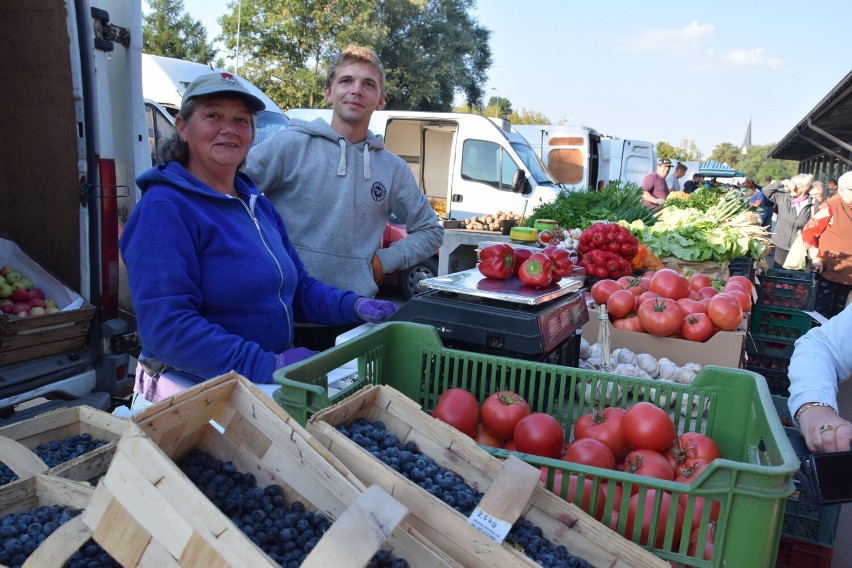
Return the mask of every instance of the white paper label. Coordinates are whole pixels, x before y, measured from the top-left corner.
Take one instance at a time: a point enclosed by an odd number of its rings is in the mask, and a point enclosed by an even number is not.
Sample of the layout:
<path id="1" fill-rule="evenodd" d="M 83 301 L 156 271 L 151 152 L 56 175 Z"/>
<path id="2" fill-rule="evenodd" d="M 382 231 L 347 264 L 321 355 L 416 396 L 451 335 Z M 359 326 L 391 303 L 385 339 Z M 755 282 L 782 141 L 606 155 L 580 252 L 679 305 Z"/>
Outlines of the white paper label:
<path id="1" fill-rule="evenodd" d="M 511 529 L 511 523 L 493 517 L 478 507 L 477 507 L 468 519 L 469 524 L 490 538 L 498 543 L 502 543 Z"/>

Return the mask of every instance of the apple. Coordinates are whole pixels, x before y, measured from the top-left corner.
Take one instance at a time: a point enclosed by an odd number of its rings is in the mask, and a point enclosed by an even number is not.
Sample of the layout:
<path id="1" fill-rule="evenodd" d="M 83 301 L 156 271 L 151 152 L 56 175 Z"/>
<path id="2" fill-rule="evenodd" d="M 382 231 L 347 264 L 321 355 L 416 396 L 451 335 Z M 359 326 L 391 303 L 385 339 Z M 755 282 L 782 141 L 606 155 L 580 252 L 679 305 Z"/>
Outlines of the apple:
<path id="1" fill-rule="evenodd" d="M 0 285 L 2 285 L 7 283 L 5 277 L 1 275 L 0 276 Z"/>
<path id="2" fill-rule="evenodd" d="M 15 269 L 9 265 L 4 265 L 0 270 L 0 276 L 6 276 L 11 272 L 15 271 Z"/>
<path id="3" fill-rule="evenodd" d="M 45 306 L 45 301 L 39 298 L 29 298 L 28 302 L 31 308 L 38 307 L 44 308 Z"/>
<path id="4" fill-rule="evenodd" d="M 37 288 L 32 288 L 28 290 L 28 294 L 30 298 L 37 298 L 43 300 L 45 299 L 45 295 L 43 291 L 41 289 Z"/>
<path id="5" fill-rule="evenodd" d="M 18 282 L 22 284 L 24 288 L 28 290 L 32 288 L 34 286 L 33 285 L 32 281 L 28 278 L 23 277 L 25 278 L 20 278 Z"/>
<path id="6" fill-rule="evenodd" d="M 55 300 L 51 298 L 47 298 L 44 302 L 44 307 L 49 309 L 50 308 L 56 308 L 57 306 L 56 302 Z"/>
<path id="7" fill-rule="evenodd" d="M 14 293 L 14 289 L 11 285 L 7 284 L 2 284 L 0 287 L 0 298 L 9 298 Z"/>
<path id="8" fill-rule="evenodd" d="M 8 284 L 13 284 L 18 280 L 22 278 L 22 276 L 19 272 L 15 271 L 11 271 L 4 275 L 6 280 Z"/>
<path id="9" fill-rule="evenodd" d="M 15 288 L 11 294 L 10 299 L 14 302 L 21 302 L 28 303 L 29 297 L 27 290 L 23 288 Z"/>
<path id="10" fill-rule="evenodd" d="M 12 313 L 12 309 L 13 303 L 7 300 L 3 300 L 4 303 L 0 303 L 0 312 L 1 312 L 5 314 L 10 314 Z"/>
<path id="11" fill-rule="evenodd" d="M 15 314 L 16 316 L 24 318 L 30 316 L 30 314 L 29 310 L 24 310 Z"/>
<path id="12" fill-rule="evenodd" d="M 30 307 L 28 303 L 24 301 L 25 302 L 14 302 L 12 306 L 12 313 L 17 314 L 23 311 L 29 313 Z"/>
<path id="13" fill-rule="evenodd" d="M 49 306 L 51 307 L 45 307 L 45 313 L 47 314 L 56 313 L 60 312 L 58 308 L 54 306 Z"/>
<path id="14" fill-rule="evenodd" d="M 31 316 L 44 315 L 46 312 L 45 308 L 37 306 L 30 308 L 30 314 Z"/>

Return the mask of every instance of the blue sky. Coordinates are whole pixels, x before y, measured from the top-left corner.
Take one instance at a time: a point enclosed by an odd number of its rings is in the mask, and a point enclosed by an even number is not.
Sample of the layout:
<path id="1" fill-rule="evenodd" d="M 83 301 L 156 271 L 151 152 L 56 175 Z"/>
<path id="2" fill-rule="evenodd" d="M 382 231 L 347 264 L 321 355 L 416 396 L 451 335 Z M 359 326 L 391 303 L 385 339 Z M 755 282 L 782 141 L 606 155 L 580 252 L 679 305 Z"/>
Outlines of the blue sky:
<path id="1" fill-rule="evenodd" d="M 751 118 L 753 144 L 776 143 L 852 69 L 849 27 L 852 11 L 845 3 L 826 0 L 761 2 L 720 0 L 713 2 L 630 2 L 619 0 L 584 2 L 557 0 L 479 0 L 474 16 L 491 31 L 492 63 L 485 88 L 486 98 L 497 94 L 510 100 L 515 110 L 526 109 L 543 113 L 554 122 L 577 122 L 615 136 L 677 144 L 683 139 L 694 140 L 706 157 L 721 142 L 741 143 Z M 219 32 L 218 18 L 227 11 L 228 0 L 183 0 L 187 12 L 206 27 L 211 37 Z"/>

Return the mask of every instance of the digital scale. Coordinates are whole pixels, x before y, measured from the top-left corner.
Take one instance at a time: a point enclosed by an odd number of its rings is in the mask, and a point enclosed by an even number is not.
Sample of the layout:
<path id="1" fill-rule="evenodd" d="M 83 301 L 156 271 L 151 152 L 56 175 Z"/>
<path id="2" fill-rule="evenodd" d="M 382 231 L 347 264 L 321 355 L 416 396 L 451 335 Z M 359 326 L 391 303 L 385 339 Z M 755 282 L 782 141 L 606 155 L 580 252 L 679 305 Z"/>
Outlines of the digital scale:
<path id="1" fill-rule="evenodd" d="M 426 324 L 435 327 L 445 346 L 450 348 L 563 365 L 577 366 L 579 362 L 580 327 L 589 320 L 588 311 L 581 292 L 582 280 L 568 278 L 544 288 L 534 288 L 523 285 L 519 278 L 513 277 L 503 280 L 484 277 L 476 267 L 468 270 L 422 280 L 418 284 L 431 290 L 413 297 L 394 314 L 391 320 Z"/>

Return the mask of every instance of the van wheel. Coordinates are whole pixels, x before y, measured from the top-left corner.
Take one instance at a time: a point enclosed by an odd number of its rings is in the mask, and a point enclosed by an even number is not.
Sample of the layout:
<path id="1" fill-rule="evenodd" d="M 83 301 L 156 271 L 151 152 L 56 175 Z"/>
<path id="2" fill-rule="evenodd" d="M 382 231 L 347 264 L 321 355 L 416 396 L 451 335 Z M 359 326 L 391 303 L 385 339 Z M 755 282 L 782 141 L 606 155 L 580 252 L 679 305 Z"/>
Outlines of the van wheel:
<path id="1" fill-rule="evenodd" d="M 431 257 L 411 267 L 400 272 L 400 287 L 404 299 L 407 300 L 416 295 L 428 290 L 417 285 L 420 280 L 434 277 L 438 275 L 438 262 L 436 258 Z"/>

